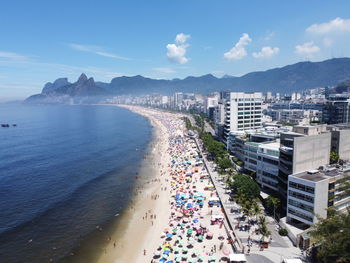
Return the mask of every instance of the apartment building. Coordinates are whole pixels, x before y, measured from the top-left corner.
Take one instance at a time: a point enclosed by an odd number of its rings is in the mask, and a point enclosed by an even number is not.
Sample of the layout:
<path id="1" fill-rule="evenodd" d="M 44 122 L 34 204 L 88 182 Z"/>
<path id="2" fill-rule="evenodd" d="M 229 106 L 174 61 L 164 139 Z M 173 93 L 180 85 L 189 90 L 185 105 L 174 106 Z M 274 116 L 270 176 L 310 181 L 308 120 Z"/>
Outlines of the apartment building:
<path id="1" fill-rule="evenodd" d="M 262 99 L 263 101 L 262 93 L 256 92 L 249 93 L 237 92 L 231 92 L 226 95 L 225 104 L 225 113 L 224 134 L 224 138 L 226 141 L 230 132 L 235 131 L 239 131 L 262 128 L 261 117 L 262 119 Z"/>
<path id="2" fill-rule="evenodd" d="M 327 208 L 332 206 L 337 210 L 341 211 L 350 205 L 350 196 L 341 196 L 339 189 L 340 184 L 339 180 L 350 174 L 350 165 L 348 164 L 341 167 L 329 166 L 324 166 L 320 169 L 311 170 L 293 174 L 289 176 L 288 183 L 287 221 L 287 222 L 300 227 L 301 228 L 306 228 L 318 222 L 318 217 L 323 218 L 327 218 Z"/>
<path id="3" fill-rule="evenodd" d="M 330 96 L 329 99 L 323 108 L 323 122 L 330 124 L 346 123 L 350 122 L 350 95 L 348 94 L 343 95 L 341 94 L 337 94 Z"/>

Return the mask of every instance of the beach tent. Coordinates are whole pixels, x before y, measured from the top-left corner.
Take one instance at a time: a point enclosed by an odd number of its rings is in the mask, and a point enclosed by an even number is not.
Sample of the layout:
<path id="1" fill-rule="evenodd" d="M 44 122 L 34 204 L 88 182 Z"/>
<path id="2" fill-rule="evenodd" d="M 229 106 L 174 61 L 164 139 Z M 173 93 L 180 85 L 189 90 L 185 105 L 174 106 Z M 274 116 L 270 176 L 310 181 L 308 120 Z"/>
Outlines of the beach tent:
<path id="1" fill-rule="evenodd" d="M 234 263 L 239 262 L 239 263 L 244 262 L 246 262 L 246 258 L 244 254 L 231 254 L 229 255 L 230 263 Z"/>

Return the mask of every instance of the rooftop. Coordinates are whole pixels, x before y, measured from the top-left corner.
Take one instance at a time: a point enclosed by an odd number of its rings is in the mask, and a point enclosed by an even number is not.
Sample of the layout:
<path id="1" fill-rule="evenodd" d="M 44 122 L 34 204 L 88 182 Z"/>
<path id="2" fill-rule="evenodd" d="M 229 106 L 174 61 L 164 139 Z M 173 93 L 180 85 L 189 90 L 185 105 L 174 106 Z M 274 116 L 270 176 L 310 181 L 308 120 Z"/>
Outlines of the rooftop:
<path id="1" fill-rule="evenodd" d="M 318 182 L 327 179 L 332 178 L 343 175 L 345 173 L 349 173 L 350 171 L 350 167 L 349 163 L 348 163 L 343 166 L 339 166 L 329 165 L 320 169 L 306 171 L 299 173 L 294 174 L 291 176 L 303 179 L 309 181 L 314 182 Z"/>

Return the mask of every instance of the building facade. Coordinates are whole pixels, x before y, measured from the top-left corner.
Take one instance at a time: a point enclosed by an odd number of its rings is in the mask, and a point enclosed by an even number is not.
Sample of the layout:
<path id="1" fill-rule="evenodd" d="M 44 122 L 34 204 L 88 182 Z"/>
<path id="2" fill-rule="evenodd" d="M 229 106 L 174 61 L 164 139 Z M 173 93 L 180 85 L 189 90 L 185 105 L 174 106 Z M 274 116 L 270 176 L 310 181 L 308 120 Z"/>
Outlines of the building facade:
<path id="1" fill-rule="evenodd" d="M 230 132 L 235 131 L 240 131 L 252 129 L 257 129 L 262 127 L 262 121 L 261 123 L 262 113 L 262 93 L 254 92 L 250 93 L 236 92 L 229 93 L 225 102 L 225 112 L 224 135 L 224 139 L 226 140 Z"/>

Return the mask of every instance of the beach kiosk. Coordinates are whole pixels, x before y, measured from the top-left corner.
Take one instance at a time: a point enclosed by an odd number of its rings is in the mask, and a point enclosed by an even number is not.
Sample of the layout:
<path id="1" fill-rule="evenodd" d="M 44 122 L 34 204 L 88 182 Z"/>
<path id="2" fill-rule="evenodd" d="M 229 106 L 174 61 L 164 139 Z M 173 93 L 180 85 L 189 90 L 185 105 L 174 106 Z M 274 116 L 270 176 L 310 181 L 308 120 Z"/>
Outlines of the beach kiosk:
<path id="1" fill-rule="evenodd" d="M 243 254 L 230 254 L 229 257 L 230 263 L 243 263 L 247 262 L 246 259 L 245 255 Z"/>

